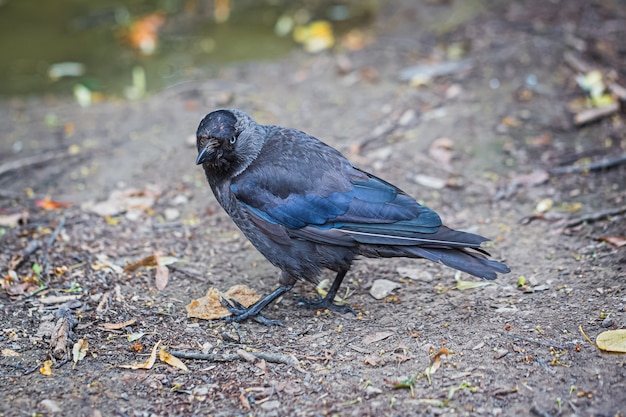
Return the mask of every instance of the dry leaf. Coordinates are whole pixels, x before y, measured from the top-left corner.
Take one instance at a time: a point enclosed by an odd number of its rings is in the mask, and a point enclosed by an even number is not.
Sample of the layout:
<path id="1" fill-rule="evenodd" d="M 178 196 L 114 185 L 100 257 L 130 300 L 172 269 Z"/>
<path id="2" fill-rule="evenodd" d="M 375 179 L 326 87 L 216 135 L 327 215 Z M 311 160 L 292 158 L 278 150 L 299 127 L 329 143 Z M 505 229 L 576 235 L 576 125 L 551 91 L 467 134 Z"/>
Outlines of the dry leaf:
<path id="1" fill-rule="evenodd" d="M 487 281 L 471 281 L 457 280 L 457 282 L 456 289 L 461 290 L 461 291 L 470 289 L 479 288 L 492 285 L 497 285 L 493 282 Z"/>
<path id="2" fill-rule="evenodd" d="M 626 353 L 626 329 L 619 329 L 617 330 L 611 330 L 603 332 L 598 335 L 596 339 L 596 345 L 599 349 L 610 352 L 622 353 Z"/>
<path id="3" fill-rule="evenodd" d="M 376 367 L 383 365 L 385 361 L 383 357 L 377 354 L 370 354 L 363 359 L 363 362 L 368 365 Z"/>
<path id="4" fill-rule="evenodd" d="M 128 33 L 128 41 L 130 45 L 136 48 L 146 55 L 149 55 L 155 52 L 158 44 L 158 34 L 159 28 L 164 25 L 166 20 L 164 14 L 160 12 L 156 12 L 143 17 L 132 23 Z"/>
<path id="5" fill-rule="evenodd" d="M 115 264 L 110 260 L 106 254 L 96 254 L 96 258 L 99 262 L 91 264 L 91 268 L 97 271 L 106 268 L 110 269 L 114 272 L 118 274 L 123 274 L 124 270 L 119 266 Z"/>
<path id="6" fill-rule="evenodd" d="M 248 307 L 258 301 L 260 297 L 254 290 L 244 285 L 234 285 L 227 292 L 223 294 L 216 288 L 210 288 L 204 297 L 194 300 L 186 307 L 189 319 L 193 317 L 209 320 L 217 319 L 231 314 L 221 303 L 221 298 L 230 299 L 234 299 L 243 305 Z"/>
<path id="7" fill-rule="evenodd" d="M 425 369 L 424 373 L 427 377 L 430 385 L 431 380 L 430 378 L 432 374 L 433 374 L 440 368 L 441 364 L 441 356 L 450 354 L 451 352 L 446 347 L 439 349 L 439 351 L 430 357 L 430 365 Z"/>
<path id="8" fill-rule="evenodd" d="M 246 391 L 242 391 L 239 397 L 239 399 L 242 405 L 242 407 L 246 409 L 247 410 L 251 410 L 251 408 L 247 395 Z"/>
<path id="9" fill-rule="evenodd" d="M 124 267 L 124 271 L 128 273 L 134 272 L 136 270 L 141 267 L 152 268 L 157 268 L 160 266 L 164 266 L 179 262 L 179 258 L 168 256 L 161 256 L 158 252 L 147 256 L 136 262 L 128 264 Z"/>
<path id="10" fill-rule="evenodd" d="M 387 331 L 389 332 L 377 332 L 368 336 L 367 336 L 362 340 L 362 344 L 366 345 L 369 344 L 383 340 L 393 335 L 395 333 Z"/>
<path id="11" fill-rule="evenodd" d="M 44 209 L 45 210 L 53 210 L 61 208 L 66 208 L 71 206 L 71 203 L 67 202 L 63 202 L 53 201 L 48 198 L 43 199 L 45 200 L 38 200 L 36 201 L 36 205 Z"/>
<path id="12" fill-rule="evenodd" d="M 378 300 L 380 300 L 386 297 L 392 293 L 397 287 L 398 289 L 402 285 L 396 282 L 384 279 L 378 279 L 374 281 L 374 282 L 369 292 L 372 297 Z"/>
<path id="13" fill-rule="evenodd" d="M 184 363 L 178 358 L 174 356 L 168 352 L 163 348 L 161 348 L 159 352 L 159 359 L 163 362 L 167 363 L 171 366 L 178 368 L 182 370 L 187 371 L 188 369 Z"/>
<path id="14" fill-rule="evenodd" d="M 85 358 L 87 351 L 88 347 L 88 343 L 87 341 L 83 339 L 79 339 L 73 346 L 72 353 L 74 365 L 73 367 L 75 367 L 78 361 L 82 360 Z"/>
<path id="15" fill-rule="evenodd" d="M 98 202 L 90 201 L 81 205 L 81 209 L 95 213 L 103 217 L 116 215 L 122 213 L 126 213 L 125 217 L 131 220 L 137 220 L 145 210 L 150 212 L 153 205 L 161 194 L 161 190 L 153 186 L 149 186 L 142 190 L 135 189 L 115 190 L 111 193 L 108 200 Z"/>
<path id="16" fill-rule="evenodd" d="M 165 266 L 160 265 L 156 267 L 155 280 L 155 285 L 158 290 L 161 291 L 166 287 L 169 279 L 169 269 Z"/>
<path id="17" fill-rule="evenodd" d="M 606 242 L 612 246 L 618 248 L 625 246 L 626 246 L 626 237 L 610 236 L 603 236 L 605 237 L 600 237 L 599 240 L 602 241 Z"/>
<path id="18" fill-rule="evenodd" d="M 5 357 L 16 357 L 21 355 L 17 352 L 13 350 L 9 349 L 2 349 L 1 354 Z"/>
<path id="19" fill-rule="evenodd" d="M 13 227 L 19 225 L 21 222 L 22 224 L 26 223 L 28 216 L 28 211 L 23 211 L 21 212 L 12 214 L 0 215 L 0 226 L 5 227 Z"/>
<path id="20" fill-rule="evenodd" d="M 141 267 L 156 267 L 158 264 L 157 258 L 157 254 L 154 254 L 147 256 L 136 262 L 128 264 L 124 267 L 124 271 L 128 273 L 134 272 L 136 270 Z"/>
<path id="21" fill-rule="evenodd" d="M 52 368 L 53 362 L 50 360 L 46 360 L 43 365 L 40 369 L 40 373 L 43 375 L 48 376 L 53 376 L 53 373 Z"/>
<path id="22" fill-rule="evenodd" d="M 127 340 L 130 342 L 134 342 L 143 337 L 146 334 L 143 332 L 139 332 L 135 333 L 132 333 L 128 335 L 127 336 Z"/>
<path id="23" fill-rule="evenodd" d="M 134 318 L 133 318 L 125 322 L 119 323 L 103 323 L 102 327 L 107 330 L 117 330 L 125 328 L 125 327 L 130 326 L 136 323 L 138 319 Z"/>
<path id="24" fill-rule="evenodd" d="M 151 369 L 156 361 L 157 353 L 157 349 L 161 342 L 162 341 L 158 341 L 152 349 L 150 356 L 145 362 L 140 364 L 136 363 L 132 365 L 117 365 L 122 368 L 136 370 L 139 369 Z"/>
<path id="25" fill-rule="evenodd" d="M 428 149 L 428 153 L 430 157 L 439 162 L 445 166 L 449 166 L 453 156 L 452 152 L 454 143 L 451 139 L 445 137 L 441 137 L 434 140 Z"/>

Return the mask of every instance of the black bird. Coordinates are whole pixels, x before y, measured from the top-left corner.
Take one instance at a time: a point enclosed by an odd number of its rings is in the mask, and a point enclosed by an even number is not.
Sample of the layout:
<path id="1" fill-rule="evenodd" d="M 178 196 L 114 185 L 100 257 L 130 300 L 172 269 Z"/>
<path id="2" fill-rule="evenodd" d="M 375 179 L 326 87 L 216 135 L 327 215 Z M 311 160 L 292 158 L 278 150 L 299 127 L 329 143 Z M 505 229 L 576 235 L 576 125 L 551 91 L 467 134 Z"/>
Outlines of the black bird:
<path id="1" fill-rule="evenodd" d="M 332 303 L 337 291 L 356 256 L 424 258 L 482 278 L 493 280 L 500 273 L 511 272 L 505 264 L 487 259 L 480 245 L 488 239 L 478 235 L 454 230 L 443 225 L 439 215 L 393 185 L 353 166 L 340 152 L 304 132 L 289 128 L 259 124 L 243 111 L 232 109 L 220 109 L 206 115 L 197 129 L 197 164 L 202 164 L 209 184 L 217 200 L 248 239 L 270 262 L 281 270 L 278 288 L 248 308 L 233 300 L 222 302 L 233 315 L 222 318 L 229 321 L 241 321 L 251 317 L 265 325 L 280 324 L 278 320 L 268 319 L 261 315 L 263 308 L 288 291 L 300 278 L 316 284 L 324 267 L 338 273 L 325 298 L 313 301 L 301 297 L 299 304 L 314 308 L 327 308 L 342 312 L 353 311 L 351 307 Z"/>

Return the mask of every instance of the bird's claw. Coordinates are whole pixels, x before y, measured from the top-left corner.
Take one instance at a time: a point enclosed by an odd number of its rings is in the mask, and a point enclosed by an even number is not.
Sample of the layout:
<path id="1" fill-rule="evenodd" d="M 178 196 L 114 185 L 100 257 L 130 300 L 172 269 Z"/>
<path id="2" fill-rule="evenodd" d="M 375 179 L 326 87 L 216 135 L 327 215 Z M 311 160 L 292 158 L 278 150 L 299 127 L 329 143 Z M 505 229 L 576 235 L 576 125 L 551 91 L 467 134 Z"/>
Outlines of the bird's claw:
<path id="1" fill-rule="evenodd" d="M 318 295 L 317 300 L 312 300 L 305 297 L 301 296 L 296 297 L 297 305 L 303 307 L 311 309 L 329 309 L 329 310 L 344 314 L 347 313 L 357 314 L 356 310 L 348 304 L 340 305 L 336 304 L 327 298 L 322 298 Z"/>
<path id="2" fill-rule="evenodd" d="M 232 315 L 223 316 L 219 320 L 231 323 L 234 322 L 240 322 L 250 318 L 260 323 L 269 327 L 276 325 L 279 326 L 283 326 L 283 324 L 280 320 L 267 318 L 260 313 L 260 310 L 255 309 L 255 304 L 250 307 L 246 307 L 234 299 L 225 300 L 227 299 L 221 297 L 221 303 Z"/>

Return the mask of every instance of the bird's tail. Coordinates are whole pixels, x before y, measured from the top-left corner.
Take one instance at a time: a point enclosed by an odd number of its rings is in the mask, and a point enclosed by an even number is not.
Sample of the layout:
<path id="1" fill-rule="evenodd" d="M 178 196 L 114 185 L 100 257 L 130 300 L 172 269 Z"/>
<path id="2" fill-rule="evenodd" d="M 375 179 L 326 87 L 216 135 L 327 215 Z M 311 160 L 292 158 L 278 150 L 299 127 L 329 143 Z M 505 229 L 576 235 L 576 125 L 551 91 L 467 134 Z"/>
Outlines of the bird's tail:
<path id="1" fill-rule="evenodd" d="M 503 263 L 488 259 L 482 253 L 476 252 L 463 248 L 434 248 L 414 246 L 399 247 L 407 256 L 412 257 L 424 258 L 435 262 L 439 262 L 450 267 L 484 279 L 493 280 L 497 278 L 497 273 L 507 273 L 511 270 Z"/>

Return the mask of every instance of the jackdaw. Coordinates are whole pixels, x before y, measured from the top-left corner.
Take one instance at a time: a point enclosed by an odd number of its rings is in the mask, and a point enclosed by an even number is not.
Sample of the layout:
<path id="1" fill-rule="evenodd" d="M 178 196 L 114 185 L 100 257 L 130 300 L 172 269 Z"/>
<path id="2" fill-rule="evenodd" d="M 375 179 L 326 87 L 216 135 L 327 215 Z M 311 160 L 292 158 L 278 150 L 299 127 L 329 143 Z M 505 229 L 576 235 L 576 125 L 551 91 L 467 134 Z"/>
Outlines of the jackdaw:
<path id="1" fill-rule="evenodd" d="M 403 257 L 424 258 L 491 281 L 500 273 L 511 272 L 505 264 L 487 259 L 487 253 L 479 247 L 487 238 L 474 234 L 451 229 L 443 225 L 439 215 L 393 185 L 352 165 L 340 152 L 302 131 L 284 127 L 259 124 L 243 111 L 234 109 L 219 109 L 203 117 L 197 131 L 197 164 L 202 164 L 209 184 L 217 200 L 246 237 L 270 262 L 281 270 L 280 286 L 248 308 L 233 300 L 222 302 L 232 314 L 222 319 L 239 322 L 250 317 L 266 325 L 281 324 L 279 320 L 267 319 L 261 313 L 266 306 L 290 290 L 299 278 L 317 284 L 321 271 L 326 268 L 336 272 L 336 276 L 326 296 L 314 301 L 299 296 L 299 304 L 312 308 L 326 308 L 341 312 L 354 312 L 350 306 L 334 304 L 334 298 L 353 261 L 359 256 L 375 258 Z"/>

